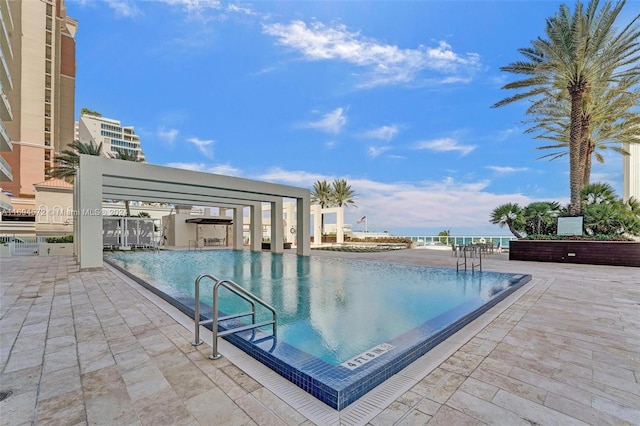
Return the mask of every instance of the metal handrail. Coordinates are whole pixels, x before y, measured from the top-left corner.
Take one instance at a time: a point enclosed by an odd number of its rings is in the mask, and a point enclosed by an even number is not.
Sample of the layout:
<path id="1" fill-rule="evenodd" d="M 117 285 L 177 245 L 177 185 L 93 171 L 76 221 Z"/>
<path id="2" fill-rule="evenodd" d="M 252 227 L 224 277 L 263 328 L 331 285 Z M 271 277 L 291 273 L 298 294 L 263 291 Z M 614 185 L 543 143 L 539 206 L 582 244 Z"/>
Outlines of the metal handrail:
<path id="1" fill-rule="evenodd" d="M 217 349 L 217 338 L 243 331 L 253 330 L 268 325 L 272 325 L 272 337 L 276 337 L 277 333 L 277 312 L 272 306 L 231 280 L 221 280 L 214 276 L 209 274 L 204 274 L 197 277 L 195 284 L 195 302 L 194 311 L 195 329 L 193 346 L 202 345 L 202 341 L 199 337 L 199 325 L 212 324 L 213 339 L 212 344 L 212 355 L 209 356 L 210 359 L 217 359 L 221 357 Z M 223 317 L 218 317 L 218 293 L 221 286 L 225 288 L 244 300 L 250 303 L 251 307 L 251 311 L 228 315 Z M 212 290 L 213 303 L 212 318 L 209 320 L 200 321 L 200 309 L 199 305 L 200 285 L 200 281 L 204 278 L 208 278 L 214 281 L 213 292 Z M 223 331 L 218 331 L 218 323 L 225 320 L 243 317 L 251 315 L 251 324 L 228 329 Z M 272 312 L 272 320 L 256 323 L 256 302 Z"/>
<path id="2" fill-rule="evenodd" d="M 199 248 L 199 244 L 197 240 L 189 240 L 188 245 L 188 250 L 191 251 L 191 244 L 193 241 L 194 245 L 194 251 L 197 251 Z"/>
<path id="3" fill-rule="evenodd" d="M 462 250 L 464 257 L 463 261 L 461 262 L 459 257 L 457 257 L 456 267 L 456 271 L 459 272 L 460 266 L 464 266 L 464 270 L 467 271 L 467 251 L 465 246 Z M 472 272 L 473 274 L 477 268 L 482 273 L 482 250 L 477 250 L 477 256 L 480 262 L 477 264 L 473 261 L 471 262 Z"/>

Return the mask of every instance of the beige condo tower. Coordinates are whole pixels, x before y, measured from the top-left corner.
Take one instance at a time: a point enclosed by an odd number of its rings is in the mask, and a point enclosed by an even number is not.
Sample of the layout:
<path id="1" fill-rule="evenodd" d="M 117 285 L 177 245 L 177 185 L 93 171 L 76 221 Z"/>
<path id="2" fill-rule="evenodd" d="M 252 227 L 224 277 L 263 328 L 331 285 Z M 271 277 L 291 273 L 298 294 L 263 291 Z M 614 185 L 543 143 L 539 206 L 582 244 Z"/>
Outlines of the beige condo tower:
<path id="1" fill-rule="evenodd" d="M 73 141 L 75 104 L 75 35 L 78 22 L 67 16 L 64 0 L 0 0 L 2 28 L 0 32 L 2 63 L 1 67 L 2 102 L 10 106 L 9 112 L 3 105 L 1 138 L 9 141 L 0 143 L 2 176 L 1 188 L 27 203 L 21 205 L 20 200 L 12 199 L 14 209 L 29 205 L 27 200 L 34 199 L 34 186 L 48 178 L 47 169 L 54 165 L 55 156 Z"/>

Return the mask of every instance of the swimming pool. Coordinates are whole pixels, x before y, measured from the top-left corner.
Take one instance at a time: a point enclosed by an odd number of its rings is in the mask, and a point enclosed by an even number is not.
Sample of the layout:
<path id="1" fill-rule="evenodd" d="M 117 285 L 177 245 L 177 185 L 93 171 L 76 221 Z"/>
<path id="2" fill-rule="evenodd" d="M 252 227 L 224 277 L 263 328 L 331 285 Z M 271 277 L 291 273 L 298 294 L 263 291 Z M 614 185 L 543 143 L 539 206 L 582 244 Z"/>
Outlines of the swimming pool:
<path id="1" fill-rule="evenodd" d="M 275 307 L 278 313 L 278 337 L 255 344 L 248 342 L 251 332 L 227 337 L 231 342 L 332 407 L 340 410 L 413 361 L 530 279 L 529 275 L 488 272 L 459 272 L 449 269 L 334 258 L 325 258 L 228 250 L 193 252 L 119 252 L 108 255 L 106 260 L 190 309 L 194 306 L 194 281 L 199 274 L 209 273 L 223 279 L 231 279 Z M 219 305 L 221 311 L 237 312 L 236 299 L 222 292 Z M 201 305 L 211 305 L 211 282 L 204 282 L 201 291 Z"/>

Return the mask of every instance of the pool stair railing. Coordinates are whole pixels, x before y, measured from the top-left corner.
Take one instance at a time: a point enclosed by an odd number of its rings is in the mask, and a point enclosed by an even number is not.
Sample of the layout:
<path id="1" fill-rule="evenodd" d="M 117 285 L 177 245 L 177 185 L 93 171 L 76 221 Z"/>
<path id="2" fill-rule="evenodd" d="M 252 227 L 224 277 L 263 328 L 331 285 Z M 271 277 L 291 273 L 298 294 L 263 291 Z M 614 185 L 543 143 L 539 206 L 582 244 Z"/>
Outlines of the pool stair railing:
<path id="1" fill-rule="evenodd" d="M 195 289 L 194 320 L 195 324 L 194 341 L 192 345 L 196 346 L 203 343 L 199 336 L 200 326 L 211 324 L 213 336 L 212 345 L 212 354 L 208 357 L 214 360 L 222 357 L 218 352 L 217 339 L 228 335 L 250 330 L 254 331 L 259 328 L 272 325 L 272 338 L 275 338 L 277 334 L 277 313 L 273 307 L 239 285 L 233 281 L 229 280 L 221 280 L 214 276 L 209 274 L 201 274 L 195 281 Z M 251 310 L 219 317 L 218 306 L 218 297 L 220 287 L 223 287 L 236 296 L 248 302 L 251 306 Z M 200 313 L 200 282 L 206 278 L 212 280 L 214 284 L 212 292 L 213 303 L 212 318 L 210 319 L 201 320 Z M 219 330 L 220 322 L 251 316 L 251 323 L 249 324 Z M 256 323 L 256 304 L 260 305 L 269 310 L 273 319 Z"/>
<path id="2" fill-rule="evenodd" d="M 462 260 L 461 257 L 457 257 L 456 267 L 456 271 L 459 272 L 461 266 L 464 266 L 464 271 L 467 271 L 467 252 L 472 253 L 475 255 L 477 254 L 478 263 L 472 260 L 471 265 L 472 273 L 476 272 L 476 268 L 479 272 L 482 272 L 482 250 L 477 250 L 471 251 L 467 250 L 466 246 L 461 249 L 462 254 L 463 252 Z"/>

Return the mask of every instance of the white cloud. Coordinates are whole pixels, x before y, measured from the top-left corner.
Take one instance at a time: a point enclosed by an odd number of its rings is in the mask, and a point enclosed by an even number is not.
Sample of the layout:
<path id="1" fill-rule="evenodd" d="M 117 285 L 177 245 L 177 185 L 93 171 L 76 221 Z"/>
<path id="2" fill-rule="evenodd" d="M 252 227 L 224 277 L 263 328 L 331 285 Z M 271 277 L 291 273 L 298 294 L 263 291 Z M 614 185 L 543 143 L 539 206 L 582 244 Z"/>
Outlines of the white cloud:
<path id="1" fill-rule="evenodd" d="M 370 146 L 368 150 L 369 155 L 371 158 L 375 158 L 385 152 L 389 150 L 391 147 L 387 146 L 378 147 L 374 146 Z"/>
<path id="2" fill-rule="evenodd" d="M 216 165 L 210 165 L 202 163 L 175 162 L 164 164 L 168 167 L 171 167 L 186 170 L 203 172 L 223 175 L 232 176 L 241 176 L 242 172 L 241 170 L 232 166 L 228 164 Z"/>
<path id="3" fill-rule="evenodd" d="M 176 168 L 185 170 L 196 171 L 206 171 L 207 166 L 203 163 L 193 163 L 177 162 L 174 162 L 165 164 L 168 167 Z"/>
<path id="4" fill-rule="evenodd" d="M 241 170 L 228 164 L 221 164 L 214 166 L 210 167 L 207 171 L 211 173 L 230 176 L 241 176 L 242 172 Z"/>
<path id="5" fill-rule="evenodd" d="M 373 180 L 349 177 L 318 174 L 300 170 L 292 171 L 279 168 L 275 168 L 263 174 L 250 178 L 255 179 L 307 188 L 311 189 L 315 181 L 322 180 L 332 181 L 336 178 L 345 178 L 357 193 L 356 202 L 358 209 L 345 208 L 346 222 L 355 224 L 355 220 L 367 214 L 369 231 L 379 231 L 401 229 L 424 229 L 431 228 L 450 229 L 454 235 L 469 230 L 473 232 L 488 232 L 507 236 L 509 232 L 489 223 L 490 212 L 497 206 L 509 202 L 516 202 L 524 206 L 535 200 L 518 193 L 504 194 L 495 194 L 488 191 L 490 183 L 488 180 L 460 181 L 450 177 L 437 181 L 411 182 L 381 182 Z"/>
<path id="6" fill-rule="evenodd" d="M 436 48 L 420 46 L 416 49 L 402 49 L 395 45 L 383 44 L 355 32 L 351 32 L 343 25 L 328 26 L 318 22 L 308 25 L 302 21 L 297 20 L 286 24 L 264 24 L 263 29 L 266 34 L 276 37 L 279 43 L 300 52 L 306 59 L 314 61 L 327 60 L 336 60 L 345 62 L 365 69 L 366 80 L 361 83 L 361 87 L 373 87 L 383 85 L 413 82 L 424 70 L 447 75 L 440 83 L 453 83 L 468 80 L 469 74 L 478 69 L 480 65 L 480 58 L 478 54 L 470 53 L 463 55 L 454 52 L 451 46 L 442 40 Z"/>
<path id="7" fill-rule="evenodd" d="M 114 10 L 117 16 L 128 17 L 133 17 L 137 16 L 141 14 L 140 10 L 134 2 L 118 0 L 107 0 L 107 5 Z"/>
<path id="8" fill-rule="evenodd" d="M 317 121 L 310 122 L 304 125 L 306 127 L 316 129 L 325 132 L 333 134 L 338 134 L 341 132 L 347 121 L 347 118 L 344 112 L 343 108 L 340 107 L 324 115 L 323 118 Z"/>
<path id="9" fill-rule="evenodd" d="M 487 166 L 486 168 L 498 173 L 512 173 L 517 172 L 526 171 L 529 169 L 526 167 L 522 167 L 500 166 Z"/>
<path id="10" fill-rule="evenodd" d="M 473 151 L 476 147 L 475 145 L 463 145 L 459 144 L 455 139 L 449 138 L 440 138 L 426 141 L 422 141 L 416 144 L 416 149 L 436 151 L 437 152 L 459 151 L 462 155 L 466 155 Z"/>
<path id="11" fill-rule="evenodd" d="M 290 171 L 275 167 L 266 172 L 253 177 L 253 179 L 262 180 L 270 182 L 275 182 L 297 186 L 302 187 L 312 187 L 314 182 L 325 179 L 331 182 L 334 178 L 325 175 L 303 171 Z"/>
<path id="12" fill-rule="evenodd" d="M 208 9 L 213 9 L 217 10 L 221 8 L 221 2 L 218 0 L 159 0 L 162 2 L 174 6 L 181 6 L 188 12 L 194 12 L 198 13 Z"/>
<path id="13" fill-rule="evenodd" d="M 399 129 L 397 125 L 386 126 L 386 125 L 378 128 L 367 131 L 362 135 L 366 138 L 378 139 L 384 141 L 389 142 L 396 136 L 399 131 Z"/>
<path id="14" fill-rule="evenodd" d="M 212 140 L 202 140 L 196 137 L 192 137 L 187 139 L 187 141 L 195 145 L 198 149 L 205 157 L 209 158 L 213 158 L 213 152 L 210 146 L 215 142 Z"/>
<path id="15" fill-rule="evenodd" d="M 166 129 L 163 127 L 158 130 L 157 135 L 159 138 L 164 140 L 170 143 L 174 142 L 179 132 L 177 129 Z"/>

